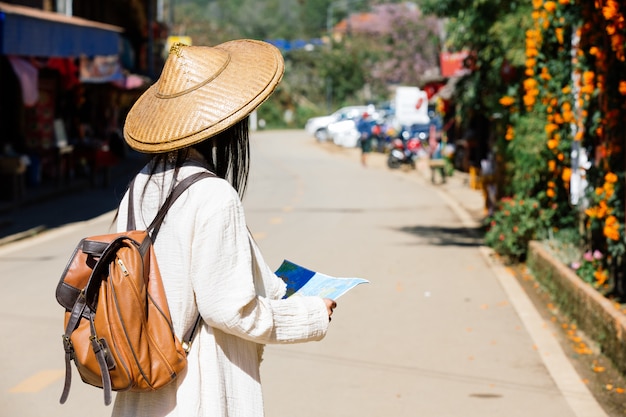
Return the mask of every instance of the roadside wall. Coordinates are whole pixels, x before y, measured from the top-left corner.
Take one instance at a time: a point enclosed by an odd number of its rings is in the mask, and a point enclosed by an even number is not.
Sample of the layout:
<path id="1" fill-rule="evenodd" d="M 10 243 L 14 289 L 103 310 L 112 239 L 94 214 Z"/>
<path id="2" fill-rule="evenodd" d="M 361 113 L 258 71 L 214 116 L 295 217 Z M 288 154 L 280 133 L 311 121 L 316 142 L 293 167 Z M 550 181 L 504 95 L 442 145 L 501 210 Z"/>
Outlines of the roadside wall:
<path id="1" fill-rule="evenodd" d="M 598 344 L 603 354 L 613 361 L 618 370 L 626 376 L 626 316 L 614 307 L 611 302 L 600 294 L 592 287 L 580 279 L 575 272 L 553 257 L 540 242 L 530 242 L 527 261 L 527 266 L 535 278 L 551 295 L 554 301 L 562 312 L 576 322 L 579 329 Z"/>

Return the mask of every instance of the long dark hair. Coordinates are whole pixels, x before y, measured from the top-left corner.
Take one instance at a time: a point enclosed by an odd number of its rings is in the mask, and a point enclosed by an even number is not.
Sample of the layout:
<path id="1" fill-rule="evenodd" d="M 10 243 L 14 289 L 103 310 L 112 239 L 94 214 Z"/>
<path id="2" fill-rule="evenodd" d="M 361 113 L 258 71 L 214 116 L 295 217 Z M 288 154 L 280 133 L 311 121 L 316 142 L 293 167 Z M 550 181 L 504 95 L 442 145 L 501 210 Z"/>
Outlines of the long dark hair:
<path id="1" fill-rule="evenodd" d="M 248 116 L 224 131 L 193 146 L 203 157 L 207 164 L 207 168 L 216 175 L 230 182 L 242 199 L 246 189 L 249 171 L 249 133 Z M 148 164 L 150 177 L 167 169 L 168 164 L 174 163 L 174 171 L 170 189 L 167 194 L 168 195 L 172 192 L 177 180 L 180 168 L 188 158 L 190 153 L 190 148 L 185 148 L 165 153 L 155 154 Z M 118 220 L 119 206 L 113 220 L 113 225 Z M 147 181 L 142 193 L 142 199 L 145 194 L 149 181 Z"/>
<path id="2" fill-rule="evenodd" d="M 249 171 L 249 135 L 248 116 L 224 131 L 193 146 L 204 158 L 207 164 L 207 168 L 219 177 L 229 181 L 242 199 L 246 189 Z M 149 165 L 149 175 L 151 176 L 158 172 L 163 171 L 168 164 L 174 163 L 174 176 L 171 187 L 175 185 L 179 170 L 189 156 L 190 148 L 185 148 L 165 153 L 157 154 L 153 157 Z"/>

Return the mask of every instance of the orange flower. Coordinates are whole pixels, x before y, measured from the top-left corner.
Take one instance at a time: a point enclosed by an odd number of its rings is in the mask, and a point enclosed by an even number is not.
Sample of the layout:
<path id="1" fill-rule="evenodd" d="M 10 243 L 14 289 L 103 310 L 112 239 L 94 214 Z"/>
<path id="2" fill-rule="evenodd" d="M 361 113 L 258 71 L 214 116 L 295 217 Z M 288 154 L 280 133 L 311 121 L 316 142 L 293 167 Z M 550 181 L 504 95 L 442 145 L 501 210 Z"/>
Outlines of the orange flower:
<path id="1" fill-rule="evenodd" d="M 551 139 L 547 141 L 547 145 L 548 149 L 552 150 L 558 147 L 558 141 L 554 139 Z"/>
<path id="2" fill-rule="evenodd" d="M 513 97 L 509 96 L 503 96 L 499 101 L 500 104 L 506 107 L 510 106 L 515 103 L 515 99 Z"/>
<path id="3" fill-rule="evenodd" d="M 569 123 L 573 121 L 574 119 L 574 113 L 570 111 L 566 111 L 568 112 L 564 112 L 562 116 L 565 123 Z"/>
<path id="4" fill-rule="evenodd" d="M 532 2 L 534 9 L 540 9 L 543 4 L 543 0 L 532 0 Z"/>
<path id="5" fill-rule="evenodd" d="M 526 107 L 532 107 L 535 103 L 536 100 L 535 99 L 533 96 L 525 95 L 523 98 L 524 103 Z"/>
<path id="6" fill-rule="evenodd" d="M 558 129 L 558 125 L 557 125 L 553 123 L 550 123 L 545 126 L 545 130 L 548 136 L 552 136 L 551 135 L 554 131 Z"/>
<path id="7" fill-rule="evenodd" d="M 583 93 L 590 94 L 592 94 L 593 93 L 595 89 L 593 85 L 589 84 L 582 86 L 580 91 Z"/>
<path id="8" fill-rule="evenodd" d="M 556 169 L 556 161 L 552 160 L 549 160 L 548 163 L 548 168 L 550 172 L 554 172 Z"/>
<path id="9" fill-rule="evenodd" d="M 562 88 L 562 93 L 566 95 L 570 93 L 571 93 L 571 88 L 570 86 L 566 86 Z"/>
<path id="10" fill-rule="evenodd" d="M 609 210 L 606 202 L 605 201 L 601 201 L 599 204 L 597 212 L 597 217 L 600 218 L 604 218 L 608 212 Z"/>
<path id="11" fill-rule="evenodd" d="M 593 83 L 595 77 L 595 73 L 591 71 L 585 71 L 583 74 L 583 82 L 585 85 L 589 85 Z"/>
<path id="12" fill-rule="evenodd" d="M 555 11 L 556 9 L 556 3 L 553 1 L 546 1 L 544 4 L 544 6 L 545 10 L 551 13 Z"/>
<path id="13" fill-rule="evenodd" d="M 594 277 L 597 281 L 597 285 L 601 286 L 602 285 L 606 282 L 608 278 L 608 274 L 604 271 L 603 270 L 599 270 L 594 272 Z M 599 371 L 597 372 L 601 372 L 603 371 Z"/>
<path id="14" fill-rule="evenodd" d="M 576 141 L 581 141 L 584 137 L 584 130 L 582 129 L 576 132 L 574 139 Z"/>
<path id="15" fill-rule="evenodd" d="M 592 207 L 585 210 L 585 213 L 588 217 L 595 218 L 597 217 L 597 209 L 596 207 Z"/>
<path id="16" fill-rule="evenodd" d="M 507 128 L 505 135 L 505 139 L 508 141 L 512 140 L 514 137 L 514 130 L 512 125 L 508 125 Z"/>
<path id="17" fill-rule="evenodd" d="M 558 0 L 559 4 L 564 5 L 570 4 L 570 0 Z"/>
<path id="18" fill-rule="evenodd" d="M 564 182 L 569 182 L 571 178 L 571 170 L 569 167 L 565 167 L 563 170 L 561 177 Z"/>
<path id="19" fill-rule="evenodd" d="M 564 34 L 563 36 L 564 31 L 563 28 L 556 28 L 555 31 L 555 35 L 559 43 L 559 44 L 563 45 L 564 41 Z"/>
<path id="20" fill-rule="evenodd" d="M 625 95 L 626 95 L 626 81 L 620 81 L 619 86 L 619 90 L 620 94 Z"/>
<path id="21" fill-rule="evenodd" d="M 560 125 L 564 123 L 564 119 L 563 118 L 560 114 L 556 113 L 554 116 L 554 121 L 555 123 Z"/>
<path id="22" fill-rule="evenodd" d="M 606 28 L 606 32 L 609 36 L 613 36 L 615 34 L 616 30 L 615 26 L 612 24 L 607 24 Z"/>
<path id="23" fill-rule="evenodd" d="M 550 188 L 546 190 L 546 194 L 549 198 L 553 198 L 556 195 L 554 189 Z"/>
<path id="24" fill-rule="evenodd" d="M 604 178 L 607 183 L 611 183 L 612 184 L 617 182 L 618 180 L 618 179 L 617 175 L 611 172 L 610 172 L 606 174 Z"/>
<path id="25" fill-rule="evenodd" d="M 559 153 L 557 156 L 557 158 L 561 163 L 564 159 L 564 155 L 563 153 Z"/>
<path id="26" fill-rule="evenodd" d="M 614 0 L 608 0 L 605 5 L 602 9 L 602 12 L 606 20 L 611 20 L 615 18 L 619 13 L 619 7 L 618 3 Z"/>
<path id="27" fill-rule="evenodd" d="M 618 230 L 611 228 L 609 228 L 605 227 L 603 232 L 604 232 L 605 237 L 614 241 L 618 241 L 620 237 L 619 232 Z"/>
<path id="28" fill-rule="evenodd" d="M 537 82 L 535 79 L 531 78 L 528 78 L 523 81 L 523 83 L 524 89 L 527 91 L 531 91 L 537 88 Z"/>

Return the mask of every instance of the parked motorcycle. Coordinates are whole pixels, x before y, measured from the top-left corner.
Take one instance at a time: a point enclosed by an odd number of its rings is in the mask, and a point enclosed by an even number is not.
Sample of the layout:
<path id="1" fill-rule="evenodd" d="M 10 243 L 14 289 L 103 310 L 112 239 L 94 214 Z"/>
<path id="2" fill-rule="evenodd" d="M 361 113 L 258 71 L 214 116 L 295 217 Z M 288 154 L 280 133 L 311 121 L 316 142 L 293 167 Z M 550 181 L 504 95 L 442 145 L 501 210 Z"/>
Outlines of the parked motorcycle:
<path id="1" fill-rule="evenodd" d="M 406 141 L 400 138 L 396 138 L 391 142 L 391 147 L 387 161 L 388 168 L 395 169 L 400 167 L 403 165 L 409 165 L 412 169 L 416 168 L 416 161 L 421 144 L 417 138 L 410 138 Z"/>

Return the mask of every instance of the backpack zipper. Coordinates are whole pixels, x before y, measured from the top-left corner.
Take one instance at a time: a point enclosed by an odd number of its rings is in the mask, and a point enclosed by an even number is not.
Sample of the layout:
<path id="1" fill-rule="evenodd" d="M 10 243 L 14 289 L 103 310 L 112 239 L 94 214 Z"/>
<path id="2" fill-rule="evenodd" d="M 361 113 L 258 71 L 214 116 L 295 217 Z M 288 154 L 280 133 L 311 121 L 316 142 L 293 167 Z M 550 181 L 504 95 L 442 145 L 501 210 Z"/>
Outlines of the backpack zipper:
<path id="1" fill-rule="evenodd" d="M 127 269 L 121 259 L 118 258 L 117 261 L 117 263 L 122 271 L 123 275 L 128 277 L 129 273 Z"/>

